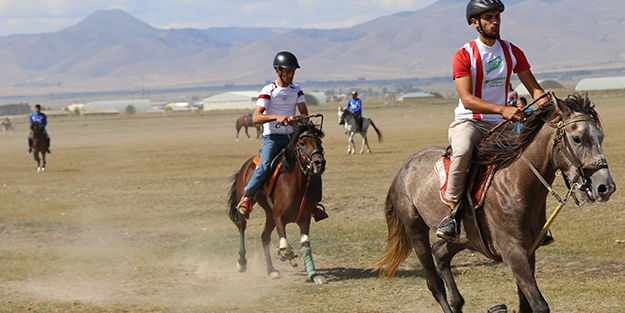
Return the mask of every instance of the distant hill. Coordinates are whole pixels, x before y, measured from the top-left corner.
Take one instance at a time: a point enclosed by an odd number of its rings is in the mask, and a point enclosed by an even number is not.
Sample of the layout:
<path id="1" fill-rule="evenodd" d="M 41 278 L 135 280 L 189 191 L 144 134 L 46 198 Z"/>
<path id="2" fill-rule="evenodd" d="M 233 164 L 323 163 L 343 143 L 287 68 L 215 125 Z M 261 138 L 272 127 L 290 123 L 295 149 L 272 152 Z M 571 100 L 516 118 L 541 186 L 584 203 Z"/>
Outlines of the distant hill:
<path id="1" fill-rule="evenodd" d="M 161 30 L 155 28 L 120 10 L 104 10 L 96 12 L 74 26 L 53 33 L 0 37 L 0 96 L 10 94 L 42 94 L 72 92 L 145 89 L 193 86 L 215 86 L 229 84 L 258 84 L 274 78 L 270 62 L 277 51 L 286 50 L 295 52 L 303 68 L 297 73 L 296 81 L 315 80 L 352 80 L 362 76 L 367 80 L 451 76 L 451 57 L 464 43 L 477 37 L 475 30 L 466 23 L 464 16 L 466 0 L 440 0 L 421 10 L 385 16 L 349 28 L 331 29 L 227 28 Z M 524 50 L 535 72 L 546 72 L 625 67 L 625 24 L 622 17 L 625 12 L 622 0 L 508 0 L 502 18 L 502 37 L 513 42 Z"/>

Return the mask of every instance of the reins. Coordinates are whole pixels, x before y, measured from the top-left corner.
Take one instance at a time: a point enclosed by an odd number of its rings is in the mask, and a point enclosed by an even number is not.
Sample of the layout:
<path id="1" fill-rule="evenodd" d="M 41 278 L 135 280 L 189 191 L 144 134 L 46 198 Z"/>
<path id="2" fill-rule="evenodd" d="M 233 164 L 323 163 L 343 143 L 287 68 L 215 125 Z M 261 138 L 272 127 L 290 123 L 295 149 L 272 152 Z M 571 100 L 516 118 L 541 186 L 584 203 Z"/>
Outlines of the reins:
<path id="1" fill-rule="evenodd" d="M 304 151 L 302 150 L 301 145 L 297 142 L 295 150 L 297 154 L 296 158 L 300 169 L 306 178 L 306 185 L 305 189 L 295 222 L 298 223 L 300 219 L 303 212 L 304 207 L 307 200 L 307 193 L 309 188 L 312 175 L 312 169 L 313 165 L 312 158 L 315 154 L 324 154 L 324 150 L 321 148 L 314 149 L 309 155 Z M 303 132 L 298 136 L 298 140 L 308 137 L 321 141 L 317 135 L 317 129 L 309 130 Z M 320 129 L 322 129 L 323 121 L 323 114 L 316 114 L 310 115 L 303 116 L 300 118 L 321 117 L 322 120 Z M 305 159 L 307 163 L 305 167 L 302 163 L 301 156 Z M 275 128 L 279 128 L 281 124 L 276 124 Z M 287 131 L 287 136 L 291 139 L 290 135 Z"/>
<path id="2" fill-rule="evenodd" d="M 556 125 L 557 129 L 553 143 L 552 160 L 552 166 L 558 171 L 562 173 L 563 179 L 568 189 L 567 195 L 563 200 L 544 178 L 531 162 L 523 150 L 521 153 L 523 158 L 535 175 L 549 192 L 558 202 L 558 206 L 547 221 L 534 241 L 530 249 L 530 254 L 534 253 L 550 226 L 565 204 L 573 197 L 577 207 L 581 207 L 586 201 L 580 203 L 573 192 L 576 189 L 588 188 L 587 184 L 587 180 L 584 173 L 584 169 L 596 170 L 608 167 L 605 159 L 600 160 L 589 165 L 584 165 L 575 154 L 567 138 L 565 127 L 576 122 L 589 121 L 596 121 L 593 117 L 586 115 L 581 115 L 566 121 L 560 120 Z M 576 172 L 581 181 L 571 184 L 565 173 L 563 173 L 557 163 L 557 158 L 560 151 L 576 168 Z M 549 95 L 550 101 L 554 101 L 553 105 L 557 106 L 557 99 L 551 91 L 544 94 L 533 102 L 525 107 L 525 109 L 547 94 Z"/>

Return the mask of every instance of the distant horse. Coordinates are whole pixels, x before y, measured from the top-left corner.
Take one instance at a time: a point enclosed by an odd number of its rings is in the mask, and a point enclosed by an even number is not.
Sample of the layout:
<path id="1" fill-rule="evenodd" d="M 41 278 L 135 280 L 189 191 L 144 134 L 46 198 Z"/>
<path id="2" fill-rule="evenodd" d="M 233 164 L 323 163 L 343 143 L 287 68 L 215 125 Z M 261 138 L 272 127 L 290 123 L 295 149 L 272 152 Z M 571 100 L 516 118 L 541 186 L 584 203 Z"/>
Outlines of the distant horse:
<path id="1" fill-rule="evenodd" d="M 313 175 L 321 175 L 325 169 L 325 162 L 321 139 L 325 134 L 312 123 L 304 119 L 295 121 L 296 130 L 292 135 L 290 143 L 285 149 L 283 160 L 282 172 L 273 184 L 273 192 L 265 187 L 256 194 L 255 201 L 264 209 L 266 218 L 264 230 L 262 234 L 262 242 L 266 259 L 268 275 L 273 278 L 277 278 L 281 275 L 272 265 L 270 249 L 271 233 L 275 227 L 280 238 L 278 254 L 282 261 L 291 260 L 295 257 L 291 246 L 287 241 L 285 227 L 288 223 L 297 223 L 300 229 L 301 237 L 301 247 L 300 252 L 303 256 L 308 277 L 318 284 L 326 283 L 325 278 L 316 272 L 312 258 L 309 237 L 309 231 L 311 215 L 317 201 L 317 195 L 313 180 Z M 230 219 L 237 225 L 240 233 L 240 257 L 237 263 L 237 269 L 241 272 L 245 272 L 247 263 L 245 245 L 245 232 L 247 220 L 241 217 L 237 208 L 238 201 L 245 193 L 244 188 L 254 172 L 256 166 L 251 157 L 243 165 L 239 172 L 233 176 L 234 181 L 231 188 L 228 202 Z"/>
<path id="2" fill-rule="evenodd" d="M 236 122 L 235 126 L 237 131 L 236 139 L 238 142 L 239 133 L 242 127 L 246 128 L 245 129 L 245 133 L 250 140 L 253 139 L 249 136 L 248 131 L 248 127 L 253 127 L 255 128 L 257 132 L 256 139 L 260 138 L 261 134 L 262 136 L 263 127 L 262 125 L 254 124 L 252 118 L 252 114 L 247 114 L 249 115 L 244 115 L 237 119 Z"/>
<path id="3" fill-rule="evenodd" d="M 7 132 L 10 134 L 14 132 L 15 130 L 15 124 L 10 122 L 11 121 L 4 120 L 0 122 L 0 126 L 2 127 L 3 131 L 3 135 L 7 136 Z"/>
<path id="4" fill-rule="evenodd" d="M 368 153 L 372 153 L 368 143 L 367 134 L 368 129 L 369 125 L 373 126 L 373 127 L 377 134 L 379 142 L 383 141 L 382 140 L 382 135 L 375 125 L 371 119 L 363 116 L 362 119 L 362 125 L 360 131 L 358 128 L 355 115 L 350 111 L 340 107 L 338 107 L 338 114 L 339 118 L 338 123 L 344 126 L 346 134 L 350 135 L 349 136 L 348 143 L 348 148 L 347 153 L 355 154 L 355 146 L 353 138 L 356 133 L 360 133 L 363 139 L 362 146 L 360 153 L 362 154 L 366 145 Z"/>
<path id="5" fill-rule="evenodd" d="M 492 137 L 479 148 L 474 161 L 492 164 L 498 168 L 493 177 L 482 206 L 474 212 L 465 198 L 464 216 L 459 237 L 453 243 L 441 239 L 430 246 L 429 230 L 434 231 L 439 223 L 449 212 L 449 207 L 440 200 L 439 180 L 434 170 L 435 164 L 445 152 L 444 147 L 429 147 L 411 156 L 398 171 L 388 192 L 385 207 L 385 215 L 388 226 L 388 244 L 376 266 L 380 270 L 380 276 L 391 279 L 402 262 L 407 259 L 413 248 L 424 269 L 429 290 L 445 312 L 461 312 L 465 301 L 458 291 L 450 265 L 452 258 L 460 251 L 466 249 L 478 251 L 480 244 L 497 260 L 501 260 L 510 267 L 517 284 L 520 307 L 519 312 L 549 312 L 549 307 L 538 288 L 535 276 L 535 254 L 529 250 L 534 241 L 541 242 L 545 237 L 537 238 L 546 220 L 546 198 L 557 171 L 561 171 L 571 184 L 571 192 L 578 188 L 581 198 L 588 202 L 607 201 L 616 188 L 600 146 L 604 138 L 598 115 L 586 94 L 574 94 L 562 100 L 552 96 L 550 101 L 540 106 L 525 123 L 518 137 Z M 474 226 L 481 234 L 482 240 L 470 234 L 476 232 L 470 228 L 476 217 L 479 226 Z M 445 283 L 449 289 L 449 303 L 446 294 Z M 437 268 L 442 274 L 445 284 L 437 272 Z"/>
<path id="6" fill-rule="evenodd" d="M 46 158 L 47 142 L 42 130 L 37 120 L 30 125 L 31 131 L 31 136 L 33 140 L 32 143 L 33 155 L 36 162 L 37 160 L 38 167 L 37 172 L 45 172 Z M 41 153 L 41 158 L 40 160 L 39 153 Z"/>

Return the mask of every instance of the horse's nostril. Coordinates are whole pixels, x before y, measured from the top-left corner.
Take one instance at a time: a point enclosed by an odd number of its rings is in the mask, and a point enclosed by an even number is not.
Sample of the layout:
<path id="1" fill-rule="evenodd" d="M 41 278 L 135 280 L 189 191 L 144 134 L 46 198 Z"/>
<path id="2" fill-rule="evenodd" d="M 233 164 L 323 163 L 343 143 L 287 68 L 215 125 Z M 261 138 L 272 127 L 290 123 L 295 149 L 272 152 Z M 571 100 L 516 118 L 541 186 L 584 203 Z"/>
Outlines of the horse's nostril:
<path id="1" fill-rule="evenodd" d="M 598 186 L 597 191 L 598 193 L 603 195 L 604 194 L 606 193 L 608 189 L 607 188 L 606 186 L 602 184 L 603 185 Z"/>

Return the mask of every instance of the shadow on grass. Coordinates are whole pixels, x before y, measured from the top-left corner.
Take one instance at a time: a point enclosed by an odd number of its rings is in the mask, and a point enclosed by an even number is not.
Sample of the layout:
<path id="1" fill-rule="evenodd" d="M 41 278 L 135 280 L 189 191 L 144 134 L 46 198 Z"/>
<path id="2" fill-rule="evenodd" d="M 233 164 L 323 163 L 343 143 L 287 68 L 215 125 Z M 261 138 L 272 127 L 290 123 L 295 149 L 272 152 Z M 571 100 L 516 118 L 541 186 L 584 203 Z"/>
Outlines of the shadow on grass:
<path id="1" fill-rule="evenodd" d="M 352 280 L 362 279 L 379 278 L 379 271 L 370 269 L 356 268 L 334 267 L 335 268 L 319 269 L 316 271 L 325 277 L 329 281 Z M 463 264 L 455 265 L 451 267 L 454 277 L 459 277 L 463 275 L 465 271 L 460 269 L 498 266 L 503 262 L 487 260 L 479 263 Z M 394 277 L 407 278 L 417 277 L 425 279 L 426 277 L 425 272 L 421 266 L 417 264 L 413 270 L 397 270 Z"/>

